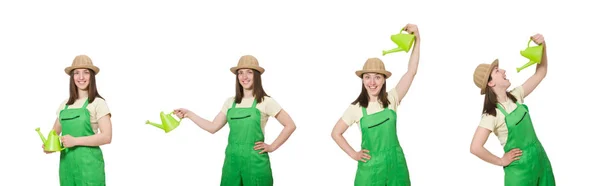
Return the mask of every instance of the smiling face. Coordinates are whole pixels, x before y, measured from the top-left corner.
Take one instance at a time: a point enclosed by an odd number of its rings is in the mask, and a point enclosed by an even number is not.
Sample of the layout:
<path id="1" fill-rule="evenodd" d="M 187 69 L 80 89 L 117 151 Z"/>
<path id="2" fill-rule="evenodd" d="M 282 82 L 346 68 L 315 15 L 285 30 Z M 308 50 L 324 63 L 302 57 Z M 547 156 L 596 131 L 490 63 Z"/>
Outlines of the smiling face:
<path id="1" fill-rule="evenodd" d="M 496 68 L 492 69 L 490 76 L 491 80 L 488 82 L 488 86 L 500 91 L 506 91 L 511 84 L 509 80 L 506 77 L 506 70 L 495 67 Z"/>
<path id="2" fill-rule="evenodd" d="M 75 84 L 78 89 L 83 90 L 87 90 L 89 86 L 91 73 L 89 69 L 76 69 L 72 71 L 73 75 L 73 79 Z"/>
<path id="3" fill-rule="evenodd" d="M 381 90 L 384 83 L 385 83 L 385 79 L 384 75 L 377 73 L 366 73 L 362 75 L 363 84 L 369 95 L 374 97 L 378 96 Z"/>
<path id="4" fill-rule="evenodd" d="M 240 69 L 237 71 L 237 75 L 239 83 L 241 84 L 244 89 L 252 89 L 253 87 L 254 71 L 251 69 Z"/>

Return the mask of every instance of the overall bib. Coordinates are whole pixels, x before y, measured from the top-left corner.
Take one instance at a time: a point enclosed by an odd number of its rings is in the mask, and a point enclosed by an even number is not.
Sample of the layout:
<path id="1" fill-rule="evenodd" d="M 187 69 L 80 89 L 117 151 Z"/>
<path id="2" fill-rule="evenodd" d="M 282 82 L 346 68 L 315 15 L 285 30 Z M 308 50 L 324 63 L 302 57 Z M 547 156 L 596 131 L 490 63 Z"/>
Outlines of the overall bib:
<path id="1" fill-rule="evenodd" d="M 259 154 L 260 150 L 254 150 L 255 142 L 264 141 L 264 135 L 261 128 L 261 113 L 256 107 L 257 102 L 255 99 L 251 108 L 235 108 L 236 104 L 234 100 L 231 108 L 227 110 L 227 121 L 229 124 L 230 132 L 228 138 L 228 144 L 226 148 L 224 164 L 222 170 L 221 186 L 273 186 L 273 181 L 272 172 L 268 153 Z"/>
<path id="2" fill-rule="evenodd" d="M 365 108 L 362 108 L 363 117 L 360 120 L 360 126 L 362 133 L 362 141 L 361 148 L 369 151 L 371 159 L 366 162 L 359 161 L 354 186 L 411 186 L 409 173 L 403 150 L 400 145 L 397 134 L 396 125 L 397 116 L 395 111 L 386 108 L 382 111 L 368 115 Z"/>
<path id="3" fill-rule="evenodd" d="M 550 161 L 542 145 L 536 135 L 529 113 L 528 107 L 524 104 L 516 102 L 517 108 L 509 114 L 504 110 L 500 104 L 497 104 L 497 108 L 505 115 L 505 122 L 508 129 L 508 134 L 507 141 L 504 147 L 504 151 L 507 152 L 514 148 L 518 148 L 522 151 L 522 155 L 519 160 L 515 160 L 508 166 L 504 167 L 505 177 L 505 186 L 555 186 L 555 181 Z"/>
<path id="4" fill-rule="evenodd" d="M 67 148 L 61 151 L 60 157 L 59 174 L 61 186 L 105 186 L 105 175 L 103 154 L 100 147 L 74 146 L 76 147 Z M 90 113 L 87 108 L 88 101 L 87 99 L 81 108 L 75 108 L 69 109 L 67 104 L 60 112 L 59 119 L 62 129 L 62 135 L 70 135 L 74 137 L 90 136 L 95 134 L 92 128 L 90 118 Z"/>

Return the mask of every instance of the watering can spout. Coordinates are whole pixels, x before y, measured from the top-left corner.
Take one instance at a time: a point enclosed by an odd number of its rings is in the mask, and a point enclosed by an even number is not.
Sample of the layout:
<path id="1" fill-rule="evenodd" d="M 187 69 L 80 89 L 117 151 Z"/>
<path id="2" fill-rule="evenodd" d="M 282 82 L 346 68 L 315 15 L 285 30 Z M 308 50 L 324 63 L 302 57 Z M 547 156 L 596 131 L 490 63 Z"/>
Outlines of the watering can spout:
<path id="1" fill-rule="evenodd" d="M 43 143 L 46 144 L 47 139 L 46 139 L 40 131 L 40 128 L 39 127 L 35 129 L 36 131 L 39 135 Z"/>
<path id="2" fill-rule="evenodd" d="M 164 128 L 162 124 L 158 124 L 150 121 L 148 120 L 147 119 L 146 124 L 148 124 L 154 126 L 161 129 L 165 129 Z"/>

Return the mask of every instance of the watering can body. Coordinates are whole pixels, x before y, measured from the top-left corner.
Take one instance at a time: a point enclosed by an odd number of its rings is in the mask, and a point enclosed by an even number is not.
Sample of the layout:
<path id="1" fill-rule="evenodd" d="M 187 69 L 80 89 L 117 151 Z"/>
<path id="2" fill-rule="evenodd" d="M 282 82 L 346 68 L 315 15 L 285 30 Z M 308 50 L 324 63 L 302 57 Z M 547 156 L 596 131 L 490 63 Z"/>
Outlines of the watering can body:
<path id="1" fill-rule="evenodd" d="M 178 127 L 180 125 L 181 119 L 179 120 L 176 119 L 172 116 L 173 112 L 166 114 L 163 112 L 160 113 L 160 118 L 162 123 L 155 123 L 148 120 L 147 119 L 146 124 L 148 124 L 154 126 L 163 130 L 167 133 Z"/>
<path id="2" fill-rule="evenodd" d="M 530 44 L 532 40 L 530 40 L 529 39 L 528 46 L 525 50 L 521 50 L 520 52 L 521 56 L 522 56 L 530 60 L 530 61 L 522 66 L 517 68 L 517 72 L 519 72 L 524 69 L 532 65 L 540 63 L 541 61 L 542 56 L 543 52 L 543 45 L 534 46 L 530 47 L 529 44 Z"/>
<path id="3" fill-rule="evenodd" d="M 415 36 L 411 34 L 402 33 L 398 33 L 391 36 L 390 38 L 397 46 L 397 48 L 392 49 L 383 51 L 383 55 L 390 54 L 388 53 L 400 52 L 402 51 L 407 52 L 411 49 L 415 39 Z"/>
<path id="4" fill-rule="evenodd" d="M 44 137 L 40 131 L 40 129 L 39 127 L 35 129 L 39 135 L 44 145 L 44 150 L 47 151 L 52 152 L 61 151 L 65 149 L 66 148 L 62 147 L 59 136 L 54 130 L 51 130 L 48 135 L 47 138 Z"/>

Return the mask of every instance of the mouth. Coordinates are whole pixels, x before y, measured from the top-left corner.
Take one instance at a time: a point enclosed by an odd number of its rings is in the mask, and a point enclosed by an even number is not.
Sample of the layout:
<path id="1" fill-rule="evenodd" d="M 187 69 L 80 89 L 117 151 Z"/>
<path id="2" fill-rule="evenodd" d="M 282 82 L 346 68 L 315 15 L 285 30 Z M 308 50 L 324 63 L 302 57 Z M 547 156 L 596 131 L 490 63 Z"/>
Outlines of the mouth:
<path id="1" fill-rule="evenodd" d="M 373 91 L 377 90 L 378 86 L 368 86 L 368 90 L 369 89 Z"/>
<path id="2" fill-rule="evenodd" d="M 81 84 L 82 85 L 86 83 L 88 81 L 76 81 L 77 84 Z"/>
<path id="3" fill-rule="evenodd" d="M 240 82 L 243 84 L 247 84 L 251 81 L 248 80 L 244 80 Z"/>

